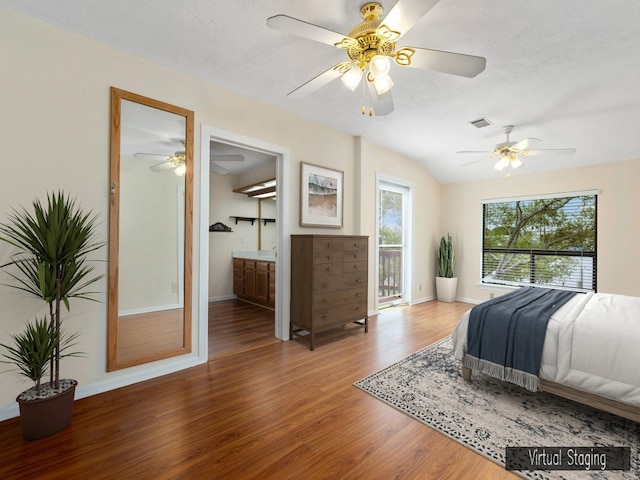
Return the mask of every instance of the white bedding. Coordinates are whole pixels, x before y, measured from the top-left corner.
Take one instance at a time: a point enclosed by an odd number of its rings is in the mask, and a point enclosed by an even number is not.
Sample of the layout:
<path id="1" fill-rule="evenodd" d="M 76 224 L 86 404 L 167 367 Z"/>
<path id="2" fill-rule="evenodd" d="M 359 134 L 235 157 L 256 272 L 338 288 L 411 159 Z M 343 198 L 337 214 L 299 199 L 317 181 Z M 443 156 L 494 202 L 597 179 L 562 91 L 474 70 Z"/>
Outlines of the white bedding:
<path id="1" fill-rule="evenodd" d="M 541 378 L 635 406 L 640 407 L 640 298 L 620 295 L 597 293 L 577 294 L 557 311 L 549 320 L 542 355 L 542 362 L 539 374 Z M 469 311 L 467 311 L 457 324 L 452 334 L 455 358 L 461 360 L 466 352 Z"/>

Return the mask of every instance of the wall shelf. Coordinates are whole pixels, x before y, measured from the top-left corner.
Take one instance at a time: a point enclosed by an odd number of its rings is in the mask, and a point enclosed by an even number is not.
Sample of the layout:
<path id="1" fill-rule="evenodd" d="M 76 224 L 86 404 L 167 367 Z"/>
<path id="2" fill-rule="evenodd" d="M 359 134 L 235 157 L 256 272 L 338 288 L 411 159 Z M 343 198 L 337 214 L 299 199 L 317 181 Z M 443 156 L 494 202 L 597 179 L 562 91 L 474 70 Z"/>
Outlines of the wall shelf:
<path id="1" fill-rule="evenodd" d="M 235 216 L 231 216 L 229 217 L 235 219 L 235 224 L 237 225 L 239 221 L 246 221 L 251 222 L 252 226 L 256 220 L 261 220 L 264 224 L 266 227 L 267 223 L 275 223 L 275 219 L 268 218 L 264 218 L 260 219 L 256 217 L 247 217 Z"/>

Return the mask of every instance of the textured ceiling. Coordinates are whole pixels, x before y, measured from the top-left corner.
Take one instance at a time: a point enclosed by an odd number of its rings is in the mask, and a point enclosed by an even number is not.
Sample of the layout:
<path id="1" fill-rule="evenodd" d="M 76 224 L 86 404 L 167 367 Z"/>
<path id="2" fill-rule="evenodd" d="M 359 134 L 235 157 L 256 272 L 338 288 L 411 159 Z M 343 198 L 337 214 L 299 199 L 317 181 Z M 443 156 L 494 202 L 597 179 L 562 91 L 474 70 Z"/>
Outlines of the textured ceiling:
<path id="1" fill-rule="evenodd" d="M 216 0 L 110 0 L 0 0 L 0 5 L 43 20 L 202 79 L 367 140 L 421 162 L 443 184 L 499 176 L 490 162 L 461 166 L 479 158 L 455 153 L 459 150 L 490 150 L 505 139 L 501 126 L 515 124 L 512 141 L 530 137 L 542 139 L 537 148 L 576 148 L 573 156 L 528 158 L 518 174 L 640 158 L 640 3 L 636 0 L 582 0 L 578 1 L 524 0 L 442 0 L 399 40 L 398 46 L 414 46 L 487 57 L 487 70 L 472 79 L 392 66 L 395 111 L 386 117 L 361 116 L 361 93 L 349 91 L 337 80 L 301 100 L 287 99 L 287 93 L 346 58 L 342 50 L 267 28 L 266 18 L 281 13 L 346 34 L 359 20 L 360 1 L 346 0 Z M 485 117 L 493 124 L 479 130 L 467 122 Z M 390 10 L 396 0 L 381 0 L 386 12 Z"/>

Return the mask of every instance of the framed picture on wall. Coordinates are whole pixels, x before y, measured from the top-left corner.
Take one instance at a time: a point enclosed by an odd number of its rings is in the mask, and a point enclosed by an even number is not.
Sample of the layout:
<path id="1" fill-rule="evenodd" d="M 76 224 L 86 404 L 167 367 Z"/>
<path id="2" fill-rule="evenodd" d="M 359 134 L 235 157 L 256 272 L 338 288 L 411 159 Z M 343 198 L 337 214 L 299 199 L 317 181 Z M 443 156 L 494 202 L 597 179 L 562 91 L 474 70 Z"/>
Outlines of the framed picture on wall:
<path id="1" fill-rule="evenodd" d="M 300 215 L 300 226 L 343 227 L 343 197 L 344 193 L 343 178 L 343 172 L 315 165 L 301 162 Z"/>

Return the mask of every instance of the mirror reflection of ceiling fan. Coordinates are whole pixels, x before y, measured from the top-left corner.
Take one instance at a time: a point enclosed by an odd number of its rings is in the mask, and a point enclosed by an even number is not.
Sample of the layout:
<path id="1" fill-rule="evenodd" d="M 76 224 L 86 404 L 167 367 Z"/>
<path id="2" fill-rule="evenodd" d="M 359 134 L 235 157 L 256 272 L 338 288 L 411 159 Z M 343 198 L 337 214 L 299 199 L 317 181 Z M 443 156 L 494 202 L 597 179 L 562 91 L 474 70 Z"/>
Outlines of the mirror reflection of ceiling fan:
<path id="1" fill-rule="evenodd" d="M 574 148 L 551 149 L 532 149 L 529 147 L 542 140 L 534 138 L 526 138 L 518 142 L 511 142 L 509 136 L 513 129 L 513 125 L 503 126 L 503 130 L 506 135 L 506 141 L 495 145 L 494 150 L 490 152 L 482 151 L 459 151 L 456 153 L 469 154 L 489 154 L 483 158 L 463 165 L 461 166 L 467 166 L 488 160 L 497 160 L 493 168 L 499 171 L 503 171 L 509 168 L 515 169 L 523 165 L 523 163 L 520 157 L 529 156 L 552 155 L 569 155 L 576 152 Z M 510 177 L 508 171 L 506 177 Z"/>
<path id="2" fill-rule="evenodd" d="M 432 8 L 437 4 L 439 0 L 399 0 L 382 20 L 383 10 L 382 4 L 375 2 L 366 3 L 361 9 L 362 22 L 358 24 L 346 35 L 285 15 L 277 15 L 267 19 L 267 27 L 340 48 L 346 52 L 349 60 L 337 64 L 294 90 L 287 95 L 292 98 L 302 98 L 340 76 L 347 88 L 353 91 L 362 83 L 363 99 L 362 113 L 380 116 L 389 114 L 394 110 L 391 88 L 394 84 L 389 73 L 392 59 L 398 66 L 422 69 L 473 78 L 485 69 L 486 59 L 482 57 L 415 47 L 396 47 L 396 42 Z M 369 108 L 364 107 L 368 100 Z"/>
<path id="3" fill-rule="evenodd" d="M 134 158 L 153 160 L 163 159 L 163 161 L 149 167 L 152 172 L 160 172 L 173 169 L 175 174 L 179 176 L 184 175 L 186 168 L 185 164 L 186 154 L 184 150 L 180 150 L 171 155 L 166 155 L 146 153 L 139 153 L 133 154 Z M 227 155 L 212 155 L 211 169 L 217 173 L 224 175 L 230 172 L 223 167 L 215 164 L 212 160 L 221 161 L 243 161 L 245 156 L 237 154 L 231 154 Z"/>

